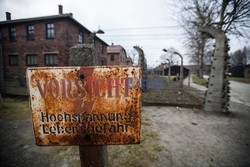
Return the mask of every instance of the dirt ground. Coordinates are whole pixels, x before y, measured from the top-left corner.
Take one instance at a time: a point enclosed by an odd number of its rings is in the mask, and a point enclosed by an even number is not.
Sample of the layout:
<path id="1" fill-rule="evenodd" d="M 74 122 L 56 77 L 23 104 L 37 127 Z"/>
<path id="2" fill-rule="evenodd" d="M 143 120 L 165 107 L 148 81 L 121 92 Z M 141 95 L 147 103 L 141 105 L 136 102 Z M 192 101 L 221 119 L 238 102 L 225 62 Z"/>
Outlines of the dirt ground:
<path id="1" fill-rule="evenodd" d="M 161 140 L 169 151 L 170 154 L 168 158 L 171 160 L 171 166 L 221 166 L 233 167 L 238 166 L 250 166 L 250 110 L 247 106 L 239 105 L 233 102 L 230 115 L 226 115 L 215 113 L 207 113 L 203 111 L 190 109 L 165 107 L 144 107 L 143 113 L 151 117 L 157 130 L 160 134 Z"/>
<path id="2" fill-rule="evenodd" d="M 236 103 L 232 103 L 231 114 L 226 115 L 215 113 L 209 113 L 196 109 L 191 109 L 171 107 L 143 107 L 142 112 L 142 131 L 143 139 L 150 136 L 150 140 L 146 141 L 140 145 L 136 146 L 109 146 L 109 150 L 116 153 L 109 153 L 110 166 L 141 166 L 145 167 L 150 166 L 181 166 L 198 166 L 250 166 L 250 111 L 249 107 Z M 65 167 L 70 166 L 80 166 L 79 161 L 78 147 L 39 147 L 35 145 L 32 129 L 32 125 L 30 119 L 6 119 L 1 116 L 0 121 L 0 166 L 13 166 L 38 167 L 61 166 Z M 126 155 L 129 161 L 120 162 L 119 159 L 124 159 Z M 142 159 L 144 155 L 148 156 L 148 160 Z M 130 156 L 131 150 L 136 153 Z M 156 146 L 153 140 L 159 144 Z M 145 147 L 148 147 L 145 153 Z"/>

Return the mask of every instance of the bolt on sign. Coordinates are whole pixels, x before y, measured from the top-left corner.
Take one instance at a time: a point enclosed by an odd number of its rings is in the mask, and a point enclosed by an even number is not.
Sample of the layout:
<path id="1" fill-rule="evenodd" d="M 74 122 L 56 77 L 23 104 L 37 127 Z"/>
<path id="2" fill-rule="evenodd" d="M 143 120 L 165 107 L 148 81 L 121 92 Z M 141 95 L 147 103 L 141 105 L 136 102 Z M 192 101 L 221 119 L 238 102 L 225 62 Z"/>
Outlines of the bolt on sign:
<path id="1" fill-rule="evenodd" d="M 140 143 L 141 111 L 141 90 L 140 88 L 141 68 L 132 66 L 91 66 L 86 67 L 34 67 L 27 69 L 27 79 L 30 98 L 30 106 L 32 114 L 33 128 L 37 145 L 95 145 L 118 144 L 127 144 Z"/>

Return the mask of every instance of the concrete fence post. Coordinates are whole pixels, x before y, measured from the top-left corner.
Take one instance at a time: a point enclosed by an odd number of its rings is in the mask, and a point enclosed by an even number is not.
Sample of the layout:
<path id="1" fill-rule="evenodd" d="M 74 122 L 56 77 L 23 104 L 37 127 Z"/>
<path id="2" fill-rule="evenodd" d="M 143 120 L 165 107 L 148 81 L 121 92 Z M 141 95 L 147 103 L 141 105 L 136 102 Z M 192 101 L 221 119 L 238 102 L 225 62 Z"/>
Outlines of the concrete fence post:
<path id="1" fill-rule="evenodd" d="M 229 97 L 230 90 L 228 78 L 228 49 L 229 51 L 228 41 L 224 32 L 217 32 L 217 34 L 215 37 L 216 42 L 214 55 L 213 57 L 211 71 L 208 83 L 208 88 L 205 100 L 204 110 L 207 111 L 228 112 L 228 111 L 230 96 Z"/>
<path id="2" fill-rule="evenodd" d="M 191 74 L 189 70 L 188 75 L 188 87 L 190 87 L 190 82 Z"/>
<path id="3" fill-rule="evenodd" d="M 144 52 L 139 46 L 134 46 L 133 48 L 138 52 L 139 56 L 138 61 L 138 65 L 141 66 L 142 70 L 142 81 L 147 81 L 147 61 L 145 57 Z M 143 91 L 146 91 L 147 89 L 147 83 L 143 83 L 145 84 L 144 87 Z M 159 68 L 159 71 L 158 72 L 161 70 Z M 160 76 L 160 73 L 158 73 L 159 74 Z"/>
<path id="4" fill-rule="evenodd" d="M 107 161 L 108 157 L 107 152 L 107 146 L 87 146 L 81 145 L 80 144 L 79 149 L 81 164 L 82 167 L 106 167 L 108 166 Z M 70 49 L 70 54 L 69 65 L 72 66 L 92 66 L 97 65 L 97 55 L 94 46 L 91 44 L 85 44 L 81 45 L 77 45 L 71 48 Z"/>

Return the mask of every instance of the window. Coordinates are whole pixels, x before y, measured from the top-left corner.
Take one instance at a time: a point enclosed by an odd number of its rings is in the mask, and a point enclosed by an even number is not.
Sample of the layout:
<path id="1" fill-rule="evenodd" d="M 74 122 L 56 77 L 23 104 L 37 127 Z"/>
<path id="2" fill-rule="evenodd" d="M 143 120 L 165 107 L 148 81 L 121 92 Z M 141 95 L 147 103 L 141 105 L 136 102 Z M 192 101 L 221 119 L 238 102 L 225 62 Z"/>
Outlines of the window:
<path id="1" fill-rule="evenodd" d="M 27 55 L 26 56 L 26 62 L 27 66 L 33 66 L 38 64 L 37 61 L 37 55 L 35 54 L 29 54 Z"/>
<path id="2" fill-rule="evenodd" d="M 34 29 L 34 25 L 28 25 L 27 28 L 27 40 L 34 40 L 34 36 L 35 32 Z"/>
<path id="3" fill-rule="evenodd" d="M 16 41 L 16 28 L 14 27 L 10 27 L 9 30 L 9 38 L 11 42 Z"/>
<path id="4" fill-rule="evenodd" d="M 114 61 L 114 55 L 111 55 L 111 61 Z"/>
<path id="5" fill-rule="evenodd" d="M 48 23 L 46 26 L 46 32 L 47 30 L 46 36 L 47 34 L 47 39 L 54 39 L 54 24 L 52 23 Z"/>
<path id="6" fill-rule="evenodd" d="M 9 65 L 12 66 L 17 66 L 18 64 L 18 55 L 9 55 Z"/>
<path id="7" fill-rule="evenodd" d="M 81 31 L 79 31 L 78 39 L 78 43 L 81 44 L 85 43 L 84 42 L 83 32 Z"/>
<path id="8" fill-rule="evenodd" d="M 57 60 L 57 54 L 45 54 L 45 64 L 48 65 L 57 65 L 58 61 Z"/>
<path id="9" fill-rule="evenodd" d="M 104 53 L 104 46 L 105 45 L 101 44 L 101 53 Z"/>

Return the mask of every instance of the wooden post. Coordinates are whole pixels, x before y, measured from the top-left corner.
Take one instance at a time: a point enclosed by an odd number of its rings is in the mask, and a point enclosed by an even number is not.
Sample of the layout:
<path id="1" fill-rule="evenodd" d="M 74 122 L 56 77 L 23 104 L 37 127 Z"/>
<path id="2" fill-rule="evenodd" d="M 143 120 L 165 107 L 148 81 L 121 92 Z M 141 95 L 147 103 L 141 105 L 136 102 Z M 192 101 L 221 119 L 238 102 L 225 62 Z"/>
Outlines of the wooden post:
<path id="1" fill-rule="evenodd" d="M 79 150 L 81 163 L 81 167 L 107 167 L 107 146 L 89 146 L 79 145 Z M 94 45 L 90 44 L 85 44 L 81 45 L 78 45 L 74 47 L 70 48 L 70 54 L 69 65 L 72 66 L 92 66 L 97 65 L 97 57 Z"/>
<path id="2" fill-rule="evenodd" d="M 79 150 L 81 163 L 81 167 L 106 167 L 107 165 L 107 146 L 79 146 Z"/>

